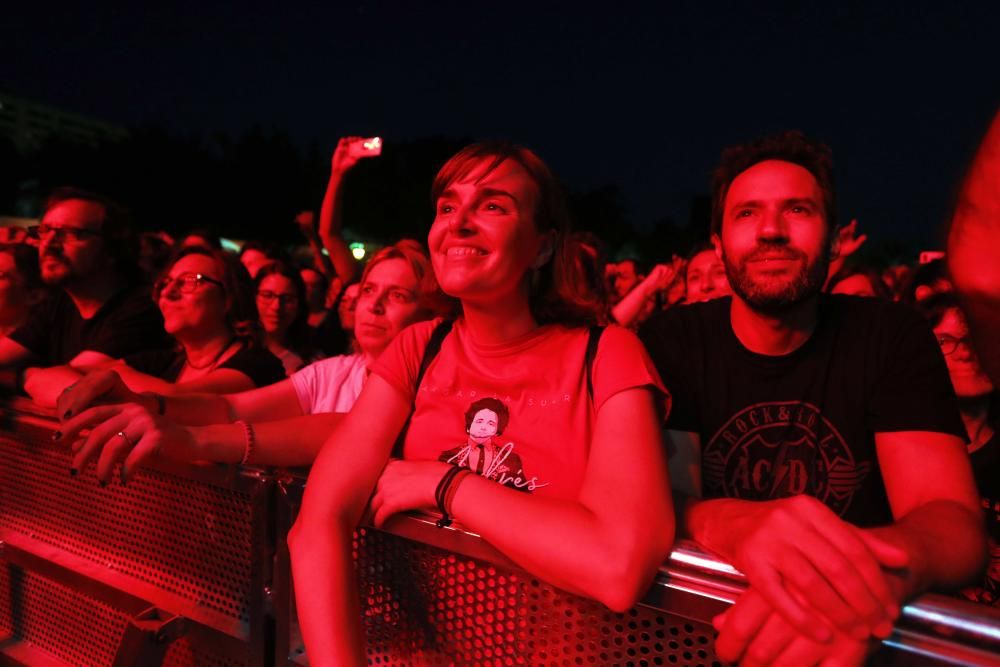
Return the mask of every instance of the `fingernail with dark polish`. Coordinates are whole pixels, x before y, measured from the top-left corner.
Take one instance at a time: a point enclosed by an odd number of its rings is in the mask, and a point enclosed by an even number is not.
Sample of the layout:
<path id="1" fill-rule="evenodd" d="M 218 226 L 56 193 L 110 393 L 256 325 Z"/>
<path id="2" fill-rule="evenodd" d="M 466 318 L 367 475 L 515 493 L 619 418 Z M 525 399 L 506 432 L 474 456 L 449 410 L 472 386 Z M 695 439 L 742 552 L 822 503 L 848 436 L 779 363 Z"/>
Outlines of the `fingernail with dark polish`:
<path id="1" fill-rule="evenodd" d="M 72 412 L 71 410 L 67 410 L 64 414 L 62 418 L 67 419 L 71 417 L 72 416 Z"/>
<path id="2" fill-rule="evenodd" d="M 108 484 L 109 483 L 103 480 L 98 480 L 99 485 L 101 488 L 105 488 Z"/>
<path id="3" fill-rule="evenodd" d="M 77 476 L 79 471 L 74 467 L 75 468 L 70 468 L 69 473 L 71 477 L 75 477 Z"/>
<path id="4" fill-rule="evenodd" d="M 57 441 L 62 437 L 62 433 L 59 431 L 55 431 L 51 436 L 52 441 Z"/>

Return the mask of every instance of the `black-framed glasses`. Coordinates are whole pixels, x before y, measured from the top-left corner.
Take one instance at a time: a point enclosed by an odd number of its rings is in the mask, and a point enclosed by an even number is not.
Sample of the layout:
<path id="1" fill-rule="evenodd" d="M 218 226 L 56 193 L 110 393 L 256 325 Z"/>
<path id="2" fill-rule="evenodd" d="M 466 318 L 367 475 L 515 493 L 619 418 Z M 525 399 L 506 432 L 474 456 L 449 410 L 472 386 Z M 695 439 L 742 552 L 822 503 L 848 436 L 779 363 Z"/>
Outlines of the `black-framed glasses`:
<path id="1" fill-rule="evenodd" d="M 937 335 L 937 341 L 944 355 L 950 355 L 957 351 L 959 347 L 964 345 L 967 351 L 974 353 L 971 341 L 968 337 L 963 337 L 959 338 L 946 334 Z"/>
<path id="2" fill-rule="evenodd" d="M 27 228 L 27 232 L 30 237 L 37 240 L 43 240 L 47 241 L 53 237 L 60 242 L 81 243 L 90 238 L 100 238 L 104 236 L 103 232 L 83 228 L 74 226 L 54 226 L 43 223 L 38 225 L 32 226 Z"/>
<path id="3" fill-rule="evenodd" d="M 286 307 L 298 303 L 298 296 L 294 294 L 281 294 L 265 290 L 263 291 L 258 291 L 257 298 L 265 302 L 271 303 L 277 300 L 282 307 Z"/>
<path id="4" fill-rule="evenodd" d="M 172 278 L 168 276 L 160 279 L 154 283 L 154 297 L 158 299 L 162 292 L 176 286 L 177 291 L 183 294 L 191 294 L 198 290 L 199 286 L 205 283 L 212 284 L 217 286 L 224 291 L 225 288 L 223 282 L 200 273 L 186 272 Z"/>

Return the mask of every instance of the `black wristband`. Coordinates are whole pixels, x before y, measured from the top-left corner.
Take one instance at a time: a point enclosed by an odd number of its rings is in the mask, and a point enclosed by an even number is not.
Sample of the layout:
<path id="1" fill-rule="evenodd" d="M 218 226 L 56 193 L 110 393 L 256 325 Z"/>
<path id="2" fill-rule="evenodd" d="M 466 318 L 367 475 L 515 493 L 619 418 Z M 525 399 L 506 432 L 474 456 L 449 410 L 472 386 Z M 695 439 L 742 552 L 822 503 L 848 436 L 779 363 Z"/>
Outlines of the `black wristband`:
<path id="1" fill-rule="evenodd" d="M 436 522 L 436 527 L 441 528 L 448 526 L 452 523 L 452 519 L 448 513 L 445 501 L 448 489 L 455 478 L 463 469 L 457 466 L 452 466 L 442 477 L 437 486 L 435 493 L 435 501 L 442 515 L 441 519 Z"/>

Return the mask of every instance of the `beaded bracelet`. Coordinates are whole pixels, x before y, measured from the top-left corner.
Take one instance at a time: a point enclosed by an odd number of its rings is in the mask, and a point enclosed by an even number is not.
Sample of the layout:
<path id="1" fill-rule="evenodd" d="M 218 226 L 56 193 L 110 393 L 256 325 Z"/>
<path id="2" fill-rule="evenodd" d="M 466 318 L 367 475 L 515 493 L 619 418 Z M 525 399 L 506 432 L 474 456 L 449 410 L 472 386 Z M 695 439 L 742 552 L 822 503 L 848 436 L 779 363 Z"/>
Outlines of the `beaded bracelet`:
<path id="1" fill-rule="evenodd" d="M 247 465 L 249 462 L 254 449 L 255 441 L 255 433 L 251 424 L 242 420 L 238 420 L 234 423 L 241 425 L 243 427 L 245 438 L 245 444 L 244 453 L 240 465 Z"/>

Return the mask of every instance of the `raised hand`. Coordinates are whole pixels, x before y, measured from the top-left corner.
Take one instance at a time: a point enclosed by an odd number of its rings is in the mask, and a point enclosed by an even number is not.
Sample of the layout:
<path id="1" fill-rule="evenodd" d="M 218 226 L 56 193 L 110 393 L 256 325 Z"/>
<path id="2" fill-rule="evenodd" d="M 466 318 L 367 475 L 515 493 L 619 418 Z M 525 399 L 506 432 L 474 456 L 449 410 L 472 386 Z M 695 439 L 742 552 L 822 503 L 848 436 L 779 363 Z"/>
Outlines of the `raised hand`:
<path id="1" fill-rule="evenodd" d="M 346 172 L 350 169 L 361 159 L 369 157 L 373 157 L 378 154 L 364 146 L 366 139 L 360 137 L 352 136 L 350 137 L 344 137 L 340 139 L 331 159 L 331 167 L 333 172 L 340 173 Z"/>
<path id="2" fill-rule="evenodd" d="M 853 254 L 864 244 L 867 239 L 867 234 L 857 235 L 857 219 L 852 219 L 850 223 L 838 230 L 839 256 L 845 258 Z"/>

